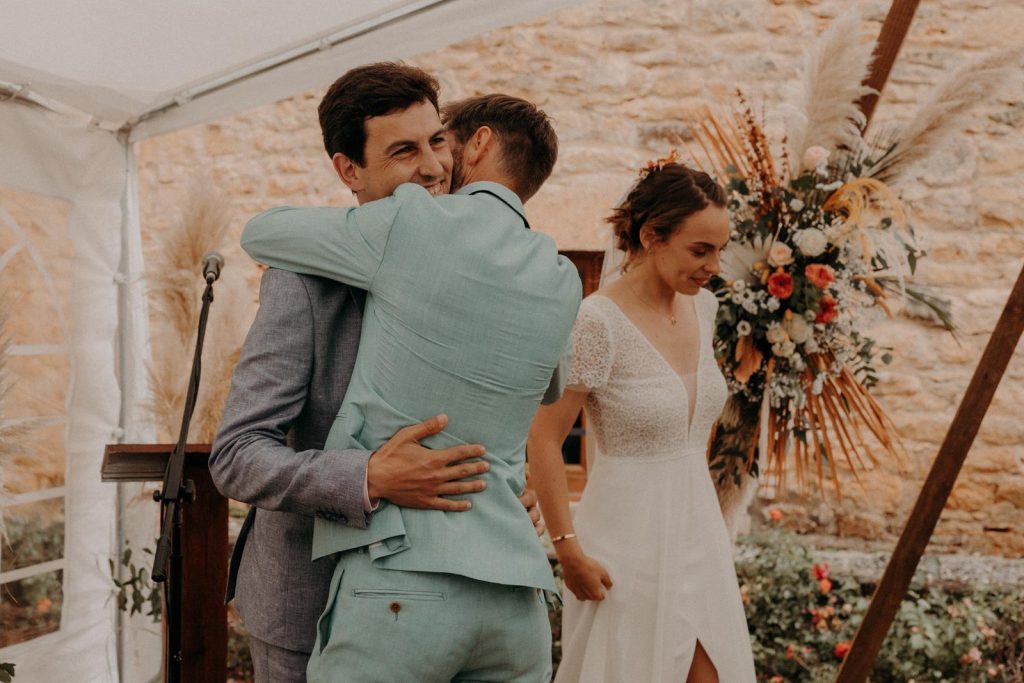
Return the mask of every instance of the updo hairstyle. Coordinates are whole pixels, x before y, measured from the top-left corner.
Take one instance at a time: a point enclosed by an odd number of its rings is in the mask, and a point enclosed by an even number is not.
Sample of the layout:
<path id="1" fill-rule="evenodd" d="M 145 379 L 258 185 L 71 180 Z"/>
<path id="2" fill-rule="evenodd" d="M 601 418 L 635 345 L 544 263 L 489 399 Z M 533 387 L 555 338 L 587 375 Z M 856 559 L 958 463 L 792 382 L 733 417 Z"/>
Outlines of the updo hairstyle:
<path id="1" fill-rule="evenodd" d="M 724 208 L 726 204 L 726 195 L 722 187 L 707 174 L 678 163 L 671 162 L 649 170 L 636 184 L 624 200 L 606 220 L 611 225 L 618 248 L 627 254 L 622 270 L 627 269 L 633 260 L 645 252 L 640 237 L 641 228 L 648 226 L 654 233 L 658 241 L 664 241 L 677 231 L 685 219 L 711 205 Z"/>

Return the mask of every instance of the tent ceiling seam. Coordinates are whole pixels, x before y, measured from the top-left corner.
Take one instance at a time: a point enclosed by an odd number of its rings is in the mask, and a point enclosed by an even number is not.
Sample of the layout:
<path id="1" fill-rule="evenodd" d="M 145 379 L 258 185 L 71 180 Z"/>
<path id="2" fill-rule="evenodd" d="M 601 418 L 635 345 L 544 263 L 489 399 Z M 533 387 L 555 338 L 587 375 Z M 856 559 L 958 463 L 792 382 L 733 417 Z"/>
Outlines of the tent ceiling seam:
<path id="1" fill-rule="evenodd" d="M 281 52 L 271 57 L 262 59 L 240 68 L 224 76 L 212 79 L 182 91 L 158 105 L 127 121 L 121 129 L 129 131 L 139 124 L 201 97 L 216 92 L 240 82 L 325 50 L 331 49 L 345 42 L 368 34 L 442 5 L 449 4 L 455 0 L 416 0 L 401 7 L 332 31 L 326 35 Z"/>

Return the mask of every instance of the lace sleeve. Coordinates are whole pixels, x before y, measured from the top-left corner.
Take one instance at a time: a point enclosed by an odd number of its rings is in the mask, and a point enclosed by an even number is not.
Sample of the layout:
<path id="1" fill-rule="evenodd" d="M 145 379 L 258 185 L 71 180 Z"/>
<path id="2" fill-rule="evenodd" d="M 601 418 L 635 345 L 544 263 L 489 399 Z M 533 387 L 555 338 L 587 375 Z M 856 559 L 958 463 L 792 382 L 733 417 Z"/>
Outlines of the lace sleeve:
<path id="1" fill-rule="evenodd" d="M 572 334 L 574 350 L 571 370 L 567 378 L 567 388 L 577 390 L 587 390 L 598 389 L 604 386 L 611 372 L 613 348 L 608 322 L 592 301 L 585 300 L 581 306 Z"/>
<path id="2" fill-rule="evenodd" d="M 698 313 L 703 316 L 706 321 L 710 322 L 712 330 L 714 326 L 717 315 L 719 304 L 717 297 L 709 290 L 703 289 L 698 293 L 697 308 Z"/>

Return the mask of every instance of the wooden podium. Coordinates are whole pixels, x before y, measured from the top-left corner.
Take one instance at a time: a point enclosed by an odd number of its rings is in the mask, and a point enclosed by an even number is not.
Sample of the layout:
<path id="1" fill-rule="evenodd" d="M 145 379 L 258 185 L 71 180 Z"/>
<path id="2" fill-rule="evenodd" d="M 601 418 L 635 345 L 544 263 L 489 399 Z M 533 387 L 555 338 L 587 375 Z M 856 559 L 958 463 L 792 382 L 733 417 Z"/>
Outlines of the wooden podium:
<path id="1" fill-rule="evenodd" d="M 227 614 L 225 601 L 228 567 L 228 502 L 215 488 L 208 469 L 210 444 L 187 444 L 185 450 L 184 479 L 193 481 L 195 488 L 195 499 L 182 507 L 183 594 L 182 605 L 182 680 L 199 683 L 224 683 L 227 673 Z M 174 444 L 111 444 L 106 446 L 101 471 L 102 482 L 162 481 Z M 153 514 L 155 521 L 160 519 L 161 507 L 154 501 Z"/>

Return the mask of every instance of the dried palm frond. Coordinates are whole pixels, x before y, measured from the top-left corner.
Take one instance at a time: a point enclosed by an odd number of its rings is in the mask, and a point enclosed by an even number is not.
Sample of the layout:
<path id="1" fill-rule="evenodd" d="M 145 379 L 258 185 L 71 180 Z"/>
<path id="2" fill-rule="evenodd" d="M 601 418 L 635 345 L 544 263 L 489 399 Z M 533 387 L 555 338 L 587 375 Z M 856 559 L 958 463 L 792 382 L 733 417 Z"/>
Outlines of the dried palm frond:
<path id="1" fill-rule="evenodd" d="M 902 130 L 897 141 L 871 166 L 865 170 L 865 175 L 892 183 L 910 165 L 932 154 L 954 133 L 962 129 L 966 121 L 969 108 L 998 90 L 1008 76 L 1015 72 L 1024 53 L 1019 49 L 996 52 L 973 61 L 955 72 L 933 89 L 911 120 Z"/>
<path id="2" fill-rule="evenodd" d="M 159 440 L 176 441 L 186 396 L 200 310 L 203 285 L 199 272 L 202 256 L 223 246 L 230 222 L 227 205 L 207 187 L 195 184 L 190 191 L 179 218 L 167 229 L 155 235 L 156 255 L 151 261 L 148 293 L 151 306 L 151 329 L 153 356 L 148 371 L 152 395 L 150 409 L 155 421 Z M 244 275 L 239 271 L 226 271 L 218 282 L 216 299 L 211 308 L 204 348 L 203 373 L 189 437 L 192 441 L 209 442 L 215 434 L 230 384 L 231 373 L 238 357 L 247 321 L 242 319 L 247 313 Z"/>
<path id="3" fill-rule="evenodd" d="M 830 481 L 837 495 L 842 496 L 838 466 L 841 457 L 855 478 L 859 480 L 858 473 L 879 463 L 876 453 L 866 443 L 864 429 L 871 434 L 884 452 L 898 463 L 906 462 L 905 454 L 896 434 L 895 426 L 863 385 L 848 367 L 844 367 L 837 375 L 826 375 L 818 394 L 813 389 L 813 372 L 808 368 L 805 375 L 807 389 L 803 403 L 793 407 L 792 414 L 782 414 L 774 410 L 768 411 L 767 434 L 758 434 L 762 443 L 766 443 L 765 468 L 772 477 L 772 483 L 781 489 L 785 489 L 787 472 L 792 468 L 798 489 L 806 489 L 810 478 L 815 479 L 820 490 L 824 490 L 826 478 Z M 816 361 L 821 369 L 834 364 L 835 358 L 827 352 L 817 356 Z"/>
<path id="4" fill-rule="evenodd" d="M 181 344 L 186 345 L 191 342 L 200 306 L 199 297 L 195 295 L 202 258 L 205 254 L 222 247 L 229 223 L 227 206 L 205 185 L 194 182 L 188 193 L 188 197 L 178 218 L 169 228 L 154 234 L 154 255 L 150 260 L 147 292 L 154 315 L 161 325 L 174 331 Z"/>
<path id="5" fill-rule="evenodd" d="M 0 503 L 3 503 L 8 496 L 5 473 L 13 457 L 18 451 L 18 439 L 27 431 L 24 426 L 7 422 L 4 417 L 5 411 L 5 398 L 10 386 L 7 378 L 6 364 L 10 348 L 10 340 L 5 331 L 6 317 L 6 302 L 0 296 Z M 0 512 L 0 542 L 6 537 L 4 519 L 2 512 Z"/>
<path id="6" fill-rule="evenodd" d="M 863 24 L 861 12 L 854 10 L 839 16 L 816 42 L 806 56 L 802 71 L 802 80 L 793 105 L 787 108 L 784 114 L 788 141 L 788 154 L 796 175 L 800 173 L 804 153 L 808 147 L 819 146 L 829 149 L 857 149 L 865 118 L 858 105 L 859 98 L 874 91 L 862 84 L 868 75 L 872 59 L 873 43 L 863 39 Z"/>

